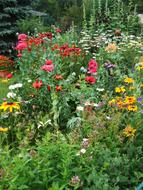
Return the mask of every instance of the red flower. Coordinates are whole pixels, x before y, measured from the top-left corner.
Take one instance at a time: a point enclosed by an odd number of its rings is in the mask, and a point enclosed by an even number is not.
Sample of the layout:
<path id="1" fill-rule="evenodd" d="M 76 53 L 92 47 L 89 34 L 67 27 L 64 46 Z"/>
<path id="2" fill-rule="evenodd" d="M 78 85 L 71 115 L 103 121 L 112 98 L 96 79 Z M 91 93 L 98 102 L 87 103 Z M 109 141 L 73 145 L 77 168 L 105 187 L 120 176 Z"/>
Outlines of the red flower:
<path id="1" fill-rule="evenodd" d="M 50 65 L 43 65 L 41 68 L 41 70 L 43 70 L 47 72 L 52 72 L 54 69 L 54 65 L 52 64 Z"/>
<path id="2" fill-rule="evenodd" d="M 18 40 L 21 41 L 25 41 L 27 39 L 27 35 L 25 34 L 19 34 L 18 36 Z"/>
<path id="3" fill-rule="evenodd" d="M 22 54 L 20 53 L 18 53 L 17 57 L 21 58 L 22 56 Z"/>
<path id="4" fill-rule="evenodd" d="M 13 77 L 13 74 L 12 73 L 8 73 L 6 76 L 7 79 L 9 79 Z"/>
<path id="5" fill-rule="evenodd" d="M 50 65 L 54 62 L 51 60 L 46 60 L 45 63 L 46 65 Z"/>
<path id="6" fill-rule="evenodd" d="M 56 89 L 57 93 L 58 91 L 62 91 L 62 86 L 58 86 L 57 84 Z"/>
<path id="7" fill-rule="evenodd" d="M 96 80 L 93 76 L 87 76 L 85 79 L 85 81 L 91 84 L 93 84 L 97 81 Z"/>
<path id="8" fill-rule="evenodd" d="M 48 92 L 49 91 L 51 91 L 51 86 L 49 84 L 47 87 Z"/>
<path id="9" fill-rule="evenodd" d="M 63 79 L 62 75 L 57 75 L 59 74 L 55 75 L 54 77 L 56 80 L 60 80 Z"/>
<path id="10" fill-rule="evenodd" d="M 56 31 L 56 33 L 61 33 L 63 31 L 61 29 L 57 28 Z"/>
<path id="11" fill-rule="evenodd" d="M 23 50 L 27 48 L 27 43 L 23 41 L 21 42 L 19 42 L 16 47 L 15 49 L 18 50 Z"/>
<path id="12" fill-rule="evenodd" d="M 96 61 L 92 59 L 91 59 L 88 64 L 88 69 L 90 73 L 96 73 L 98 68 L 98 65 Z"/>
<path id="13" fill-rule="evenodd" d="M 37 89 L 41 88 L 41 87 L 43 84 L 42 80 L 38 81 L 37 79 L 33 84 L 33 87 Z"/>

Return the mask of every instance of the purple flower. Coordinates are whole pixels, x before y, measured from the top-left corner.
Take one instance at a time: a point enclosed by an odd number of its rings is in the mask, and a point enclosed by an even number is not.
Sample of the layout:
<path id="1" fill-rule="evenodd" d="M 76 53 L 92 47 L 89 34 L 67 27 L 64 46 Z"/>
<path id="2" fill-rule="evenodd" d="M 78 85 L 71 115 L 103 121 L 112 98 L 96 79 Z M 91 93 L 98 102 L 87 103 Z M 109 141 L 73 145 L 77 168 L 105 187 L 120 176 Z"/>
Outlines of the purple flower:
<path id="1" fill-rule="evenodd" d="M 138 99 L 137 97 L 137 102 L 141 103 L 142 102 L 142 98 L 140 96 Z"/>

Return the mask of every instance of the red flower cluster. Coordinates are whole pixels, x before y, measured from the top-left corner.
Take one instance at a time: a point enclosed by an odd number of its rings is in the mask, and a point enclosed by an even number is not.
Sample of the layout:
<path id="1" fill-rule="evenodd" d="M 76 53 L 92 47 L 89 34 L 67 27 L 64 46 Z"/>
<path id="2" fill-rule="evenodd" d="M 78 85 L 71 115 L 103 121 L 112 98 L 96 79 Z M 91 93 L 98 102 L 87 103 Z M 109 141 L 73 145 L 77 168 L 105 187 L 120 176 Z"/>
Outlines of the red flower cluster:
<path id="1" fill-rule="evenodd" d="M 47 72 L 52 72 L 54 69 L 54 65 L 52 61 L 53 60 L 46 60 L 45 63 L 45 65 L 41 66 L 41 70 L 43 70 Z"/>
<path id="2" fill-rule="evenodd" d="M 89 73 L 93 73 L 92 74 L 97 72 L 98 66 L 97 62 L 95 60 L 91 59 L 88 64 L 88 69 Z"/>
<path id="3" fill-rule="evenodd" d="M 59 47 L 58 44 L 55 44 L 52 48 L 53 52 L 55 50 L 59 50 L 60 55 L 63 57 L 73 56 L 77 56 L 81 55 L 81 49 L 74 46 L 70 47 L 69 46 L 68 44 L 65 44 Z"/>
<path id="4" fill-rule="evenodd" d="M 95 74 L 97 72 L 98 66 L 97 62 L 95 60 L 91 59 L 88 64 L 88 70 L 90 74 Z M 90 84 L 94 84 L 96 82 L 96 78 L 93 76 L 86 76 L 85 81 Z"/>

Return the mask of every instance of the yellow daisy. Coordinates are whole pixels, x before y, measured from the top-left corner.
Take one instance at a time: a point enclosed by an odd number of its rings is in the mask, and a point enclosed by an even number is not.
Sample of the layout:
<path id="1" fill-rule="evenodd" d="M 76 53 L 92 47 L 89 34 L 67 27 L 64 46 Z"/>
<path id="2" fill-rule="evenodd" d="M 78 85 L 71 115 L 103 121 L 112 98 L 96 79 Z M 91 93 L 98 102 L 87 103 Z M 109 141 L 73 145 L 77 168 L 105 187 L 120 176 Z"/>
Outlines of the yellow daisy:
<path id="1" fill-rule="evenodd" d="M 0 132 L 7 132 L 8 130 L 8 128 L 6 128 L 0 127 Z"/>
<path id="2" fill-rule="evenodd" d="M 134 79 L 128 77 L 124 79 L 124 82 L 127 83 L 133 83 L 134 81 Z"/>
<path id="3" fill-rule="evenodd" d="M 8 102 L 10 103 L 6 102 L 3 102 L 1 106 L 0 105 L 0 109 L 4 110 L 5 112 L 8 108 L 10 112 L 12 112 L 14 108 L 15 109 L 20 110 L 20 107 L 18 102 Z"/>
<path id="4" fill-rule="evenodd" d="M 128 125 L 123 131 L 124 136 L 133 138 L 135 134 L 136 130 L 136 128 L 135 130 L 132 126 L 131 128 L 131 125 Z"/>

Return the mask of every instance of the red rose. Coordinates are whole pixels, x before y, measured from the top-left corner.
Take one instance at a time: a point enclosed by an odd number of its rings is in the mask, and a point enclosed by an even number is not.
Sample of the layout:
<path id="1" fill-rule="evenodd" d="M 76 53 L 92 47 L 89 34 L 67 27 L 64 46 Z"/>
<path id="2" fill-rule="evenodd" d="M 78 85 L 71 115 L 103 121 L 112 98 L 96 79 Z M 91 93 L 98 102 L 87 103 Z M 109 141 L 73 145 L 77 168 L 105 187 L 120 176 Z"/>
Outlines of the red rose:
<path id="1" fill-rule="evenodd" d="M 85 81 L 91 84 L 93 84 L 97 81 L 96 80 L 93 76 L 87 76 L 85 79 Z"/>

